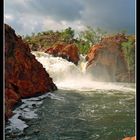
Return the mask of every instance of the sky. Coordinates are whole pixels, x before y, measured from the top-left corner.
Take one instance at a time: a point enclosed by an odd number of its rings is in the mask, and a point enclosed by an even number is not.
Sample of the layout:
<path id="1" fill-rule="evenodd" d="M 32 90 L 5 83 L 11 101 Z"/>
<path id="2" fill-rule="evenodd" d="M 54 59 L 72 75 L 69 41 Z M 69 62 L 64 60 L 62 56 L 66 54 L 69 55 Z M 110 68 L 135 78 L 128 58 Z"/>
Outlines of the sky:
<path id="1" fill-rule="evenodd" d="M 85 30 L 86 26 L 90 26 L 93 28 L 98 28 L 98 27 L 108 32 L 118 32 L 124 30 L 128 31 L 126 32 L 132 34 L 135 32 L 135 0 L 5 0 L 4 3 L 4 23 L 5 23 L 11 26 L 15 30 L 17 34 L 24 35 L 31 35 L 29 34 L 50 30 L 63 30 L 69 27 L 77 31 Z"/>

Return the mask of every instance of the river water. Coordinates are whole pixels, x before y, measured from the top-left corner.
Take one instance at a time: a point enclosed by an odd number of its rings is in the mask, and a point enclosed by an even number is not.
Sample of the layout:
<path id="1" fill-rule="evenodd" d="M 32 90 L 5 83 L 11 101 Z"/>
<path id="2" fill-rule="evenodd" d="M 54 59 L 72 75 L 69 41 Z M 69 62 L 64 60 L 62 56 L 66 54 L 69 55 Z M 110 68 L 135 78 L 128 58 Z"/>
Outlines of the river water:
<path id="1" fill-rule="evenodd" d="M 8 140 L 120 140 L 125 137 L 135 135 L 135 84 L 125 83 L 119 83 L 99 82 L 92 80 L 92 75 L 86 72 L 83 66 L 83 56 L 81 59 L 82 69 L 81 65 L 77 66 L 61 58 L 55 58 L 51 56 L 41 53 L 35 53 L 33 52 L 38 60 L 42 63 L 53 79 L 59 90 L 52 92 L 50 92 L 38 97 L 34 97 L 27 99 L 22 99 L 22 103 L 14 109 L 15 115 L 6 123 L 5 132 L 5 139 Z"/>

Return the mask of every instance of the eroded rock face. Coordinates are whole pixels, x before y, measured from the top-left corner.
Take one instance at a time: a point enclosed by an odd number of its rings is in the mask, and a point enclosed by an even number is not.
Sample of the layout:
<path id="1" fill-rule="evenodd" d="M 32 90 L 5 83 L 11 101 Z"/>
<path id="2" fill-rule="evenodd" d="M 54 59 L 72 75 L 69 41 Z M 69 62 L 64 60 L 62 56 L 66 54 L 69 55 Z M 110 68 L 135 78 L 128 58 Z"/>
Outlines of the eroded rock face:
<path id="1" fill-rule="evenodd" d="M 12 114 L 12 109 L 15 104 L 21 100 L 21 98 L 28 98 L 26 97 L 36 96 L 47 92 L 52 91 L 57 89 L 56 85 L 53 83 L 52 78 L 50 78 L 48 73 L 46 72 L 41 63 L 38 62 L 35 58 L 35 56 L 31 54 L 30 50 L 28 45 L 23 42 L 21 38 L 16 35 L 14 30 L 9 26 L 5 24 L 5 119 L 9 118 Z"/>
<path id="2" fill-rule="evenodd" d="M 120 47 L 122 42 L 126 41 L 126 40 L 125 36 L 119 35 L 115 35 L 117 36 L 114 36 L 103 38 L 99 45 L 98 43 L 92 47 L 91 48 L 87 54 L 86 59 L 88 61 L 87 66 L 87 70 L 92 71 L 93 74 L 96 80 L 103 81 L 101 80 L 108 81 L 128 81 L 128 77 L 124 77 L 127 75 L 125 74 L 127 71 L 127 65 L 124 58 L 121 47 Z"/>
<path id="3" fill-rule="evenodd" d="M 127 137 L 121 140 L 136 140 L 136 136 L 132 136 L 134 137 Z"/>
<path id="4" fill-rule="evenodd" d="M 45 52 L 52 55 L 57 57 L 61 57 L 71 62 L 72 62 L 77 65 L 79 60 L 80 60 L 79 55 L 79 51 L 77 47 L 75 46 L 77 45 L 71 44 L 66 45 L 64 44 L 57 44 L 53 46 L 52 47 L 47 49 Z"/>

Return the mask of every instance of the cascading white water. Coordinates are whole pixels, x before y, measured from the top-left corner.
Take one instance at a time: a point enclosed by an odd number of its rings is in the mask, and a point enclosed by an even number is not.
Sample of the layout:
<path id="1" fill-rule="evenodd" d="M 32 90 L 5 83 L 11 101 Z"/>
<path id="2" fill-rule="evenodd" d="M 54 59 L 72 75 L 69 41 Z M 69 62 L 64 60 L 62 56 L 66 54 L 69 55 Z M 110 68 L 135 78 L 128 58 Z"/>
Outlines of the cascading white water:
<path id="1" fill-rule="evenodd" d="M 53 79 L 54 83 L 56 84 L 59 89 L 65 89 L 88 90 L 105 89 L 109 90 L 107 89 L 131 90 L 131 88 L 124 84 L 122 85 L 119 83 L 100 82 L 94 81 L 93 74 L 88 72 L 86 72 L 86 65 L 87 63 L 84 56 L 80 55 L 80 60 L 77 66 L 75 64 L 64 59 L 59 57 L 54 57 L 50 55 L 43 52 L 41 52 L 35 51 L 37 52 L 32 52 L 33 55 L 35 55 L 36 59 L 41 63 L 49 74 Z"/>

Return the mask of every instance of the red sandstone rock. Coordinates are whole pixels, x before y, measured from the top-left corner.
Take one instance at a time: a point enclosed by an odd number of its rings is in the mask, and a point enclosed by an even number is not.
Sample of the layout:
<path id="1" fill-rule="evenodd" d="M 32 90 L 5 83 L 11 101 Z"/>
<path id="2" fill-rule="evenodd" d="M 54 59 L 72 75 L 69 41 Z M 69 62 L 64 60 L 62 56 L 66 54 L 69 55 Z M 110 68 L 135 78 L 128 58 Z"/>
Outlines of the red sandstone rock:
<path id="1" fill-rule="evenodd" d="M 108 81 L 128 81 L 128 79 L 129 78 L 120 76 L 121 75 L 125 75 L 125 74 L 127 70 L 127 65 L 123 54 L 122 51 L 121 47 L 120 47 L 122 42 L 128 40 L 124 37 L 126 36 L 120 35 L 119 34 L 115 36 L 111 36 L 103 38 L 99 45 L 98 43 L 92 47 L 91 48 L 87 54 L 86 59 L 88 61 L 87 65 L 87 69 L 92 69 L 92 74 L 93 72 L 95 76 L 98 80 L 99 78 L 99 77 Z"/>
<path id="2" fill-rule="evenodd" d="M 93 63 L 94 63 L 96 56 L 98 53 L 100 48 L 101 50 L 102 46 L 100 45 L 95 45 L 92 47 L 91 48 L 88 52 L 86 57 L 86 61 L 88 61 L 87 66 L 88 67 L 89 66 Z"/>
<path id="3" fill-rule="evenodd" d="M 30 51 L 29 46 L 22 41 L 21 37 L 17 37 L 14 30 L 9 26 L 5 24 L 5 109 L 5 113 L 6 119 L 10 117 L 12 114 L 12 109 L 15 104 L 23 98 L 34 96 L 48 92 L 54 90 L 58 89 L 57 88 L 50 77 L 48 73 L 46 72 L 41 63 L 40 63 L 36 60 L 34 55 L 32 55 Z"/>
<path id="4" fill-rule="evenodd" d="M 75 46 L 77 45 L 71 44 L 66 45 L 64 44 L 57 44 L 53 46 L 52 47 L 47 49 L 45 52 L 57 57 L 57 56 L 60 57 L 61 57 L 67 60 L 72 62 L 77 65 L 80 58 L 79 57 L 79 51 L 77 47 Z"/>
<path id="5" fill-rule="evenodd" d="M 136 136 L 132 136 L 134 137 L 127 137 L 121 140 L 136 140 Z"/>

